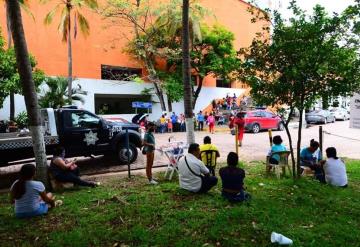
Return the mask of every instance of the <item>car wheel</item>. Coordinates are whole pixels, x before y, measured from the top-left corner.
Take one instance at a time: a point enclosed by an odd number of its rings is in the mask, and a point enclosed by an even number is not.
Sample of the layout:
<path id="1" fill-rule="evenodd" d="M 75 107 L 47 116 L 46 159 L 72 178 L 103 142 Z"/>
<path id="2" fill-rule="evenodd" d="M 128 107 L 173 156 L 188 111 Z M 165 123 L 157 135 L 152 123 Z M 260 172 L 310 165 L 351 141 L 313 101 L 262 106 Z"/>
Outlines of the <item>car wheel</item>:
<path id="1" fill-rule="evenodd" d="M 125 144 L 119 144 L 117 151 L 117 156 L 121 164 L 126 164 L 128 161 L 128 152 L 126 147 Z M 135 161 L 136 161 L 138 155 L 138 151 L 135 145 L 131 143 L 129 145 L 129 149 L 130 163 L 132 163 Z"/>
<path id="2" fill-rule="evenodd" d="M 283 131 L 284 129 L 284 125 L 281 121 L 278 125 L 278 131 Z"/>
<path id="3" fill-rule="evenodd" d="M 252 127 L 252 132 L 255 133 L 255 134 L 260 132 L 260 125 L 258 124 L 254 124 Z"/>

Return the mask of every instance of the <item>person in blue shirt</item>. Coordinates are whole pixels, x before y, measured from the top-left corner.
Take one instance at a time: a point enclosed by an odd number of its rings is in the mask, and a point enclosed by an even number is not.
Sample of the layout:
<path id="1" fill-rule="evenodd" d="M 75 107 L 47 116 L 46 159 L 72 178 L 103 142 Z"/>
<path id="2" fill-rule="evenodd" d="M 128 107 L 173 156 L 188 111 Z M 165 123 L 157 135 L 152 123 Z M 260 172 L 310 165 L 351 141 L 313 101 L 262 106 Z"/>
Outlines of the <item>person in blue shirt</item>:
<path id="1" fill-rule="evenodd" d="M 201 111 L 197 114 L 198 128 L 199 131 L 203 131 L 204 121 L 205 123 L 205 118 L 203 114 L 202 115 L 202 111 Z"/>
<path id="2" fill-rule="evenodd" d="M 177 123 L 178 121 L 178 117 L 175 113 L 174 111 L 171 117 L 171 121 L 173 125 Z"/>
<path id="3" fill-rule="evenodd" d="M 282 137 L 278 135 L 273 137 L 273 144 L 270 150 L 269 151 L 268 156 L 270 156 L 269 163 L 272 165 L 278 165 L 280 160 L 280 156 L 276 154 L 272 156 L 271 155 L 272 153 L 279 152 L 287 151 L 287 148 L 282 144 L 283 142 Z M 267 170 L 269 173 L 272 167 L 272 166 L 268 166 L 267 169 Z"/>
<path id="4" fill-rule="evenodd" d="M 314 156 L 314 153 L 318 150 L 320 145 L 317 141 L 311 140 L 310 145 L 311 146 L 302 149 L 300 153 L 300 162 L 301 166 L 305 166 L 308 167 L 315 172 L 315 177 L 319 179 L 321 182 L 324 180 L 320 179 L 320 178 L 324 176 L 324 172 L 322 167 L 319 163 L 320 161 L 319 159 L 320 155 Z"/>

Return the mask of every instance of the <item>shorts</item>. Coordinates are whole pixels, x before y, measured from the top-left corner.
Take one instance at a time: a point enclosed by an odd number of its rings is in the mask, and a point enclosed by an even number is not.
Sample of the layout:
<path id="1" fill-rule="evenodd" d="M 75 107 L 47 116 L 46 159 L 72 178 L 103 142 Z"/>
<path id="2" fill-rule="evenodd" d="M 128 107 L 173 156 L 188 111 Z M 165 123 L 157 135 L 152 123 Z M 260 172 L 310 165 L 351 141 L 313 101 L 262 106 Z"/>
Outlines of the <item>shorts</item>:
<path id="1" fill-rule="evenodd" d="M 48 210 L 48 205 L 44 202 L 40 202 L 39 207 L 37 210 L 30 212 L 16 213 L 16 217 L 19 218 L 28 218 L 42 215 L 47 214 Z"/>

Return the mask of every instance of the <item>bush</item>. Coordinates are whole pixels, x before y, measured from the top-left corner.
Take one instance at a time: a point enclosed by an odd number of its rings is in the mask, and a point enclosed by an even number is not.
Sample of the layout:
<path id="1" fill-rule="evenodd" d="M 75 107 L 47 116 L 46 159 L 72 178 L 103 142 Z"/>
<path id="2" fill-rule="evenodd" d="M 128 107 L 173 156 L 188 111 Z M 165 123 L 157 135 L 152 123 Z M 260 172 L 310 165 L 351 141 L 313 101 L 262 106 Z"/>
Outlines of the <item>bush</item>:
<path id="1" fill-rule="evenodd" d="M 27 112 L 23 111 L 24 112 L 21 112 L 16 116 L 15 121 L 16 122 L 18 127 L 21 129 L 27 127 L 28 127 L 29 123 L 29 121 L 28 117 Z"/>

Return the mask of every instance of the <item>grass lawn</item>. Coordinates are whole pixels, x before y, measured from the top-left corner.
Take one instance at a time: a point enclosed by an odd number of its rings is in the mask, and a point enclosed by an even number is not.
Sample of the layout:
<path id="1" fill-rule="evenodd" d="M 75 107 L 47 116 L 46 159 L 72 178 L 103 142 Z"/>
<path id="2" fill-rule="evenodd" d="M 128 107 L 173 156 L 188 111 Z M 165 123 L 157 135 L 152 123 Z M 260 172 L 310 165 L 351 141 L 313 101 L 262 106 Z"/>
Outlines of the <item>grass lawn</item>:
<path id="1" fill-rule="evenodd" d="M 146 178 L 136 177 L 130 181 L 126 179 L 109 180 L 101 187 L 94 189 L 76 189 L 57 194 L 57 198 L 64 200 L 64 205 L 55 209 L 46 216 L 27 220 L 18 220 L 13 217 L 13 210 L 5 194 L 0 195 L 0 246 L 145 246 L 275 246 L 270 243 L 270 235 L 273 230 L 293 239 L 295 246 L 360 246 L 360 161 L 347 161 L 347 167 L 350 186 L 345 189 L 335 188 L 320 184 L 310 178 L 305 178 L 295 182 L 291 179 L 279 179 L 264 176 L 264 165 L 258 163 L 246 164 L 247 177 L 245 183 L 253 198 L 249 204 L 232 204 L 222 199 L 220 194 L 221 182 L 216 189 L 205 195 L 194 195 L 179 189 L 176 181 L 168 182 L 163 180 L 159 186 L 145 185 Z"/>

